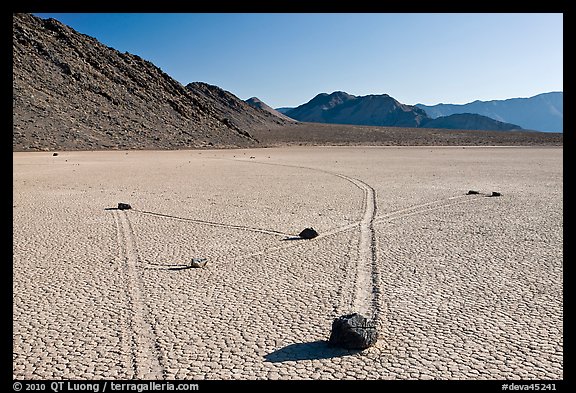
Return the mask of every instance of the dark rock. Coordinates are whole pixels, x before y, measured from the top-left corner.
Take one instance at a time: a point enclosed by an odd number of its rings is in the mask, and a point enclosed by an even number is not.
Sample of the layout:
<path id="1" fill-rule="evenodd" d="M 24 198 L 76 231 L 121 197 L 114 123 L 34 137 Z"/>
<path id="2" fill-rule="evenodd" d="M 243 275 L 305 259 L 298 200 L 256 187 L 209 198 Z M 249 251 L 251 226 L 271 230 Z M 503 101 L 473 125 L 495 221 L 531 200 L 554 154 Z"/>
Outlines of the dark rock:
<path id="1" fill-rule="evenodd" d="M 131 209 L 131 205 L 124 203 L 118 203 L 118 209 L 121 210 L 126 210 Z"/>
<path id="2" fill-rule="evenodd" d="M 51 155 L 54 156 L 58 156 L 58 154 L 59 153 L 55 152 Z"/>
<path id="3" fill-rule="evenodd" d="M 196 268 L 200 268 L 204 267 L 207 263 L 207 259 L 205 258 L 192 258 L 191 265 L 191 267 Z"/>
<path id="4" fill-rule="evenodd" d="M 365 349 L 375 344 L 378 338 L 375 322 L 367 320 L 363 315 L 356 313 L 342 316 L 335 319 L 332 324 L 332 329 L 328 345 L 348 349 Z"/>
<path id="5" fill-rule="evenodd" d="M 319 235 L 317 231 L 310 227 L 311 228 L 305 228 L 299 235 L 300 238 L 307 239 L 311 239 L 316 237 Z"/>
<path id="6" fill-rule="evenodd" d="M 470 190 L 467 192 L 467 195 L 479 194 L 479 193 L 478 191 Z"/>
<path id="7" fill-rule="evenodd" d="M 501 196 L 501 193 L 493 191 L 491 195 L 492 197 L 496 197 Z"/>

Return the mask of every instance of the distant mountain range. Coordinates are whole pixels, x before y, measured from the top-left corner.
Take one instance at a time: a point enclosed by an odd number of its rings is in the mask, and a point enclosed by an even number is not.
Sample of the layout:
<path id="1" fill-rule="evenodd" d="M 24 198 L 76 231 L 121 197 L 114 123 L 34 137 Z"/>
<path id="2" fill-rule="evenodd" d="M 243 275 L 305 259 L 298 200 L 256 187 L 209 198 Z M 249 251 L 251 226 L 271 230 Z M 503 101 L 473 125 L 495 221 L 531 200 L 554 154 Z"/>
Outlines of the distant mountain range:
<path id="1" fill-rule="evenodd" d="M 420 108 L 402 104 L 386 94 L 358 97 L 342 92 L 320 94 L 308 103 L 281 113 L 254 97 L 245 102 L 226 90 L 199 81 L 183 86 L 152 63 L 127 52 L 122 53 L 53 19 L 42 19 L 29 14 L 13 14 L 13 68 L 13 151 L 129 149 L 182 149 L 204 147 L 257 147 L 265 139 L 268 144 L 286 143 L 418 145 L 451 144 L 477 145 L 482 144 L 562 144 L 562 135 L 527 132 L 468 132 L 463 129 L 495 130 L 518 129 L 514 124 L 505 124 L 474 113 L 433 118 Z M 308 122 L 318 122 L 351 124 L 334 126 Z M 458 129 L 438 132 L 435 128 Z M 432 127 L 428 131 L 417 128 Z"/>
<path id="2" fill-rule="evenodd" d="M 291 107 L 281 107 L 279 108 L 275 108 L 275 110 L 283 114 L 284 114 L 288 111 L 295 108 Z"/>
<path id="3" fill-rule="evenodd" d="M 433 119 L 422 109 L 415 106 L 403 104 L 386 94 L 378 95 L 356 96 L 340 91 L 329 94 L 325 93 L 319 94 L 310 101 L 295 108 L 285 109 L 284 114 L 298 121 L 323 123 L 399 127 L 428 128 L 462 129 L 471 130 L 492 130 L 505 131 L 522 129 L 519 125 L 498 121 L 482 115 L 467 113 Z"/>
<path id="4" fill-rule="evenodd" d="M 460 113 L 474 113 L 482 115 L 504 122 L 511 122 L 520 125 L 522 128 L 547 132 L 563 132 L 563 92 L 552 92 L 541 94 L 527 98 L 514 98 L 503 100 L 481 101 L 476 101 L 466 104 L 461 105 L 451 104 L 441 104 L 430 106 L 418 104 L 415 106 L 425 111 L 432 118 Z"/>

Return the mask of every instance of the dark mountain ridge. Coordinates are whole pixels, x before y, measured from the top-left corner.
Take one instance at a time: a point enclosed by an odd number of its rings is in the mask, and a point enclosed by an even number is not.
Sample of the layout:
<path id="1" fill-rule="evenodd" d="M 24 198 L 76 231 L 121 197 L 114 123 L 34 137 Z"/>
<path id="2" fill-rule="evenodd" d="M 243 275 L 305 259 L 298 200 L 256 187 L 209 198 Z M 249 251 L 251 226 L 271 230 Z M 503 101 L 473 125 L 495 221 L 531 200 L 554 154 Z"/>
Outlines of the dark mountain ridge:
<path id="1" fill-rule="evenodd" d="M 283 125 L 286 121 L 264 111 L 257 110 L 227 91 L 215 86 L 199 82 L 183 86 L 153 64 L 136 55 L 120 52 L 53 19 L 42 19 L 29 14 L 13 14 L 13 151 L 61 149 L 82 150 L 116 148 L 166 149 L 211 146 L 257 146 L 258 142 L 249 132 L 258 127 L 269 129 Z"/>
<path id="2" fill-rule="evenodd" d="M 297 120 L 307 122 L 376 126 L 399 127 L 416 127 L 455 129 L 480 130 L 503 130 L 522 129 L 517 125 L 500 122 L 477 114 L 464 114 L 445 118 L 433 119 L 428 116 L 424 110 L 415 106 L 403 104 L 386 94 L 378 95 L 355 96 L 341 91 L 337 91 L 330 94 L 324 93 L 319 94 L 308 102 L 295 108 L 285 111 L 286 115 Z"/>
<path id="3" fill-rule="evenodd" d="M 508 123 L 497 121 L 488 117 L 476 114 L 465 113 L 439 117 L 434 119 L 428 119 L 422 123 L 421 127 L 426 128 L 451 129 L 456 130 L 483 130 L 504 131 L 519 130 L 523 128 L 515 124 Z"/>

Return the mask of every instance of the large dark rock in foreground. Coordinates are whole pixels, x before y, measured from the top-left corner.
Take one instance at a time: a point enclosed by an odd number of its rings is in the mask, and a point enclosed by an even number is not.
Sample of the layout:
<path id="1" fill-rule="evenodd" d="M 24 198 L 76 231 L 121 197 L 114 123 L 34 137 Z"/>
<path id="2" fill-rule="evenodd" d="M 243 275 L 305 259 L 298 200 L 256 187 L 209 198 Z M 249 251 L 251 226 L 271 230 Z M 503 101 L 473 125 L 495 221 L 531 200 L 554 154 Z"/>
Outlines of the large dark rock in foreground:
<path id="1" fill-rule="evenodd" d="M 341 316 L 333 321 L 329 344 L 331 346 L 339 347 L 347 349 L 365 349 L 375 344 L 378 338 L 376 327 L 374 322 L 357 313 Z"/>

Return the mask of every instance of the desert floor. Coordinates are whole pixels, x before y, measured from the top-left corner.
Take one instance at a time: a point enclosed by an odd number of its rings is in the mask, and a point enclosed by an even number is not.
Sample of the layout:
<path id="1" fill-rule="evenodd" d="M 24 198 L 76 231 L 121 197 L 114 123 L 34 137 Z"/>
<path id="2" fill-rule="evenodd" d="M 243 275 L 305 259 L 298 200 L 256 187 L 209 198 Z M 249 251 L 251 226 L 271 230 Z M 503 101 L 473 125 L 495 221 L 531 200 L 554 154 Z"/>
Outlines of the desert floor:
<path id="1" fill-rule="evenodd" d="M 563 379 L 563 148 L 449 147 L 296 147 L 242 150 L 134 151 L 13 153 L 13 378 L 27 379 Z M 356 311 L 377 319 L 380 337 L 377 345 L 360 353 L 327 347 L 327 342 L 334 317 Z M 312 226 L 321 234 L 313 240 L 294 240 L 302 229 Z M 208 258 L 206 268 L 188 268 L 192 258 Z M 133 210 L 115 210 L 119 202 L 130 203 Z M 467 196 L 468 189 L 481 193 Z M 488 197 L 495 190 L 503 195 Z"/>

